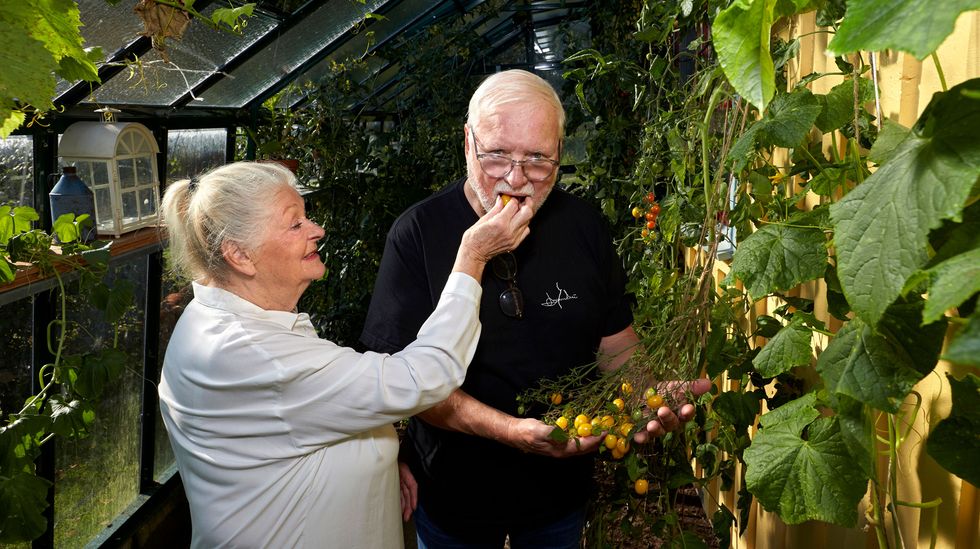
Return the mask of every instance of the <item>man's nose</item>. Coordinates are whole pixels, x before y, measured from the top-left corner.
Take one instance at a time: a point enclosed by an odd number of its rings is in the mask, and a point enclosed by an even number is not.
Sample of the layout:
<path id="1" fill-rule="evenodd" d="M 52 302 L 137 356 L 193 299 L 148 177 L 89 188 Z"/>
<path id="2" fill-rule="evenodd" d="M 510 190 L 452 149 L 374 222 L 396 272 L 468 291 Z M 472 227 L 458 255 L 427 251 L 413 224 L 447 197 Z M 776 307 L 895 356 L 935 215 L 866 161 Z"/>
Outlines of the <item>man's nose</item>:
<path id="1" fill-rule="evenodd" d="M 524 173 L 524 168 L 522 163 L 514 163 L 510 172 L 504 179 L 510 184 L 512 188 L 516 189 L 524 184 L 528 182 L 528 181 Z"/>

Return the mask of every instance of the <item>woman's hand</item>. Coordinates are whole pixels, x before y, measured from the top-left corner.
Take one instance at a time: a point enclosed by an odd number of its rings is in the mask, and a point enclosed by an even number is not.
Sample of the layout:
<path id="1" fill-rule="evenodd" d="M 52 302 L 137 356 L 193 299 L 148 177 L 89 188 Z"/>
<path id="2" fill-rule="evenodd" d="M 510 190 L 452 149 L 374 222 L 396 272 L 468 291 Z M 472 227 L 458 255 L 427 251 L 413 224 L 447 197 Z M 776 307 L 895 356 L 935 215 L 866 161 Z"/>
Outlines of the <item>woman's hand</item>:
<path id="1" fill-rule="evenodd" d="M 528 197 L 522 201 L 512 200 L 506 204 L 499 198 L 493 207 L 471 227 L 464 232 L 453 270 L 469 274 L 479 281 L 482 276 L 483 268 L 490 259 L 501 253 L 515 249 L 530 232 L 528 225 L 533 215 L 534 209 L 534 197 Z"/>
<path id="2" fill-rule="evenodd" d="M 401 508 L 403 515 L 403 521 L 408 522 L 417 506 L 417 483 L 409 467 L 406 463 L 398 461 Z"/>

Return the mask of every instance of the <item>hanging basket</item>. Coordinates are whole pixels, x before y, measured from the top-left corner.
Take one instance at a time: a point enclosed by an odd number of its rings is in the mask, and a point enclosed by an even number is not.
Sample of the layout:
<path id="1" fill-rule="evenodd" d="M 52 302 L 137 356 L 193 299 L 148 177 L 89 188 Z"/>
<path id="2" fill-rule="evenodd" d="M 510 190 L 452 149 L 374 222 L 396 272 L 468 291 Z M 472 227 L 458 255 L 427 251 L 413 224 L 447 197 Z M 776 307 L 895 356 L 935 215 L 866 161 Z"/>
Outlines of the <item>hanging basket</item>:
<path id="1" fill-rule="evenodd" d="M 184 33 L 191 20 L 190 14 L 186 11 L 172 6 L 159 3 L 155 0 L 140 0 L 133 10 L 144 23 L 144 30 L 143 35 L 151 37 L 153 48 L 160 52 L 161 56 L 165 61 L 169 62 L 166 47 L 166 38 L 173 38 L 180 39 Z"/>

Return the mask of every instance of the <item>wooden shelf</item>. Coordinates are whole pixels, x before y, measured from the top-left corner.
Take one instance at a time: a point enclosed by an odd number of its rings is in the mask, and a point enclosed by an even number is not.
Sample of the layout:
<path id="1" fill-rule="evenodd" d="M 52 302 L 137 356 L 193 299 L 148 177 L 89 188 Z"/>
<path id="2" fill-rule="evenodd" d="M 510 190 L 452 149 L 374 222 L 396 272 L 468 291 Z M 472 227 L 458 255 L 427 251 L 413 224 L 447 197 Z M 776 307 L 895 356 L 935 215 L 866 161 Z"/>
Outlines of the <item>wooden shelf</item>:
<path id="1" fill-rule="evenodd" d="M 118 237 L 100 235 L 99 239 L 111 241 L 111 245 L 109 249 L 111 257 L 115 258 L 148 248 L 161 246 L 163 231 L 160 227 L 145 227 Z M 18 270 L 13 281 L 6 284 L 0 284 L 0 294 L 6 293 L 22 287 L 45 281 L 52 276 L 43 276 L 35 266 L 28 269 Z M 64 273 L 70 271 L 71 267 L 64 264 L 59 264 L 55 266 L 59 273 Z M 52 253 L 60 253 L 59 248 L 52 248 Z"/>

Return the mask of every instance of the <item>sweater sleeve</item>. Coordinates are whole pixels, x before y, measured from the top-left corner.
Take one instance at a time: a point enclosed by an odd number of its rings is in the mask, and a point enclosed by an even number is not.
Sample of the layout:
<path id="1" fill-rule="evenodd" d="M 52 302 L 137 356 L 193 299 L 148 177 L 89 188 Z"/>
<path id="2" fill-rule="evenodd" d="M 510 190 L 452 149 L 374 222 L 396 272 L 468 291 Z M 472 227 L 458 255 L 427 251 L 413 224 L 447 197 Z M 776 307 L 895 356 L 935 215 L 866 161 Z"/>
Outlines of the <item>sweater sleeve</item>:
<path id="1" fill-rule="evenodd" d="M 422 411 L 443 400 L 463 382 L 467 367 L 475 352 L 480 333 L 479 306 L 482 289 L 479 283 L 467 275 L 454 273 L 449 279 L 435 310 L 423 324 L 416 339 L 403 350 L 391 355 L 373 352 L 359 353 L 318 338 L 317 344 L 290 350 L 288 341 L 270 342 L 269 354 L 278 355 L 278 367 L 283 373 L 280 412 L 291 426 L 294 439 L 301 446 L 320 445 L 399 420 Z M 319 365 L 314 367 L 301 366 L 310 363 Z"/>

